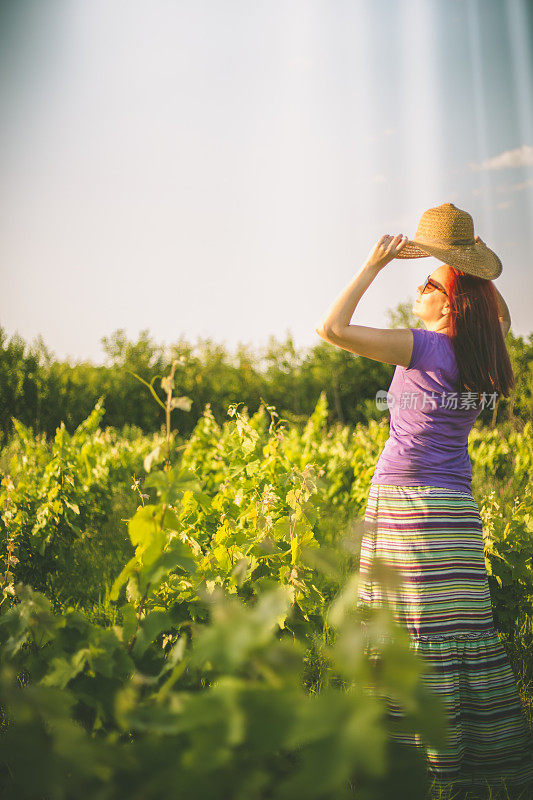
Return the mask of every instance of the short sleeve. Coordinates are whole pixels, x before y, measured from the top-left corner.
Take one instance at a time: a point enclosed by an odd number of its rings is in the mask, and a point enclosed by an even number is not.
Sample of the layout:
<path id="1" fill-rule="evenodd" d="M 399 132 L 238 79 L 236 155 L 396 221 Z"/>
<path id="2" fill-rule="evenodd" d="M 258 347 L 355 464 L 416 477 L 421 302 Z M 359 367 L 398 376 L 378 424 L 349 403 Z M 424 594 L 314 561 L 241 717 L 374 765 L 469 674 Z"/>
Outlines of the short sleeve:
<path id="1" fill-rule="evenodd" d="M 437 367 L 438 353 L 437 354 L 438 346 L 436 339 L 438 335 L 435 332 L 420 328 L 411 328 L 413 335 L 413 347 L 411 359 L 407 369 L 417 369 L 425 371 L 431 371 Z"/>

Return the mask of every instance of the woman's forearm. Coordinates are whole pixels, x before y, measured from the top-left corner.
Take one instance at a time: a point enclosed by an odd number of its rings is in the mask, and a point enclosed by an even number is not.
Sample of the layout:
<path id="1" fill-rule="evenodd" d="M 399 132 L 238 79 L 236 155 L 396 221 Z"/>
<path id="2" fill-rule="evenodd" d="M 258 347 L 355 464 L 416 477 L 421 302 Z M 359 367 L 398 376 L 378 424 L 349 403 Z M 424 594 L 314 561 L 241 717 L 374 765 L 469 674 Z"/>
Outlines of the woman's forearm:
<path id="1" fill-rule="evenodd" d="M 365 263 L 359 272 L 347 287 L 344 289 L 331 306 L 323 320 L 316 329 L 319 332 L 330 332 L 334 333 L 349 325 L 354 312 L 362 296 L 380 270 L 375 266 Z"/>

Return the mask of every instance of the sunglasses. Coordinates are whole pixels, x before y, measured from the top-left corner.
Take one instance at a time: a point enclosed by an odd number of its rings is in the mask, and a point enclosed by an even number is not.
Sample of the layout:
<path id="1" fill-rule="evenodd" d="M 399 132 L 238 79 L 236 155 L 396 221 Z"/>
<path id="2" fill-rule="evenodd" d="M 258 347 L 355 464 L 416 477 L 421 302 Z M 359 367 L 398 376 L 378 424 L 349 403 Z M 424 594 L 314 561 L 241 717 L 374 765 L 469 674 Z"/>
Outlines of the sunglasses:
<path id="1" fill-rule="evenodd" d="M 431 292 L 437 290 L 443 292 L 447 297 L 448 295 L 444 288 L 439 284 L 433 280 L 430 276 L 428 276 L 421 290 L 421 294 L 424 294 L 426 292 Z"/>

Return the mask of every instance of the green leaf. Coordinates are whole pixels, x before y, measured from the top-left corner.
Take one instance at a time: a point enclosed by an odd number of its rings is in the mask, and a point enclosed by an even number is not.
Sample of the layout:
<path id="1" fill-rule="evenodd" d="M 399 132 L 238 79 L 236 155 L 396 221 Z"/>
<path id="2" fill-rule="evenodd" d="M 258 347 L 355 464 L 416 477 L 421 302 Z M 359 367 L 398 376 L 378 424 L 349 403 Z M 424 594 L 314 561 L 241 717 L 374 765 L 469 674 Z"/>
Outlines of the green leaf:
<path id="1" fill-rule="evenodd" d="M 133 606 L 129 603 L 125 603 L 120 609 L 122 616 L 123 623 L 122 626 L 122 639 L 123 643 L 129 642 L 137 627 L 137 614 Z"/>
<path id="2" fill-rule="evenodd" d="M 152 464 L 158 461 L 162 450 L 162 444 L 159 444 L 144 458 L 143 463 L 144 468 L 146 472 L 150 472 Z"/>
<path id="3" fill-rule="evenodd" d="M 167 575 L 172 571 L 179 568 L 188 574 L 192 574 L 196 572 L 196 563 L 193 556 L 191 548 L 186 544 L 178 540 L 173 540 L 169 548 L 165 551 L 147 567 L 142 569 L 140 573 L 140 592 L 144 593 L 149 584 L 152 591 L 156 588 Z"/>
<path id="4" fill-rule="evenodd" d="M 63 689 L 67 686 L 68 682 L 78 675 L 83 669 L 83 664 L 72 662 L 63 657 L 54 657 L 50 663 L 51 668 L 41 681 L 41 685 L 57 687 Z"/>
<path id="5" fill-rule="evenodd" d="M 147 546 L 158 531 L 162 508 L 155 505 L 147 505 L 140 508 L 128 523 L 128 530 L 131 542 L 135 546 L 141 545 Z"/>
<path id="6" fill-rule="evenodd" d="M 272 536 L 276 539 L 281 539 L 288 542 L 290 538 L 291 521 L 289 516 L 283 516 L 278 519 L 274 524 L 270 532 Z"/>
<path id="7" fill-rule="evenodd" d="M 141 657 L 149 646 L 160 633 L 172 627 L 172 621 L 170 615 L 165 611 L 152 611 L 143 620 L 137 634 L 132 653 L 137 657 Z"/>
<path id="8" fill-rule="evenodd" d="M 125 566 L 114 582 L 110 592 L 110 599 L 115 602 L 118 598 L 121 588 L 128 580 L 139 568 L 139 564 L 136 556 L 134 556 Z"/>

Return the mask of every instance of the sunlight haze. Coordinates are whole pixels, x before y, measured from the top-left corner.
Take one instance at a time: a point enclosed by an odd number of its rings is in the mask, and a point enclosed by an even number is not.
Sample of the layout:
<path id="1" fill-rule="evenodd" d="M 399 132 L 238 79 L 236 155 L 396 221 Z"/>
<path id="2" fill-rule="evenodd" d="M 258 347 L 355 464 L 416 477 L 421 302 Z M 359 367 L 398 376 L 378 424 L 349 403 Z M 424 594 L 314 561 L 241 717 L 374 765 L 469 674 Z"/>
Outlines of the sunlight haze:
<path id="1" fill-rule="evenodd" d="M 300 347 L 320 343 L 314 328 L 383 233 L 413 235 L 425 209 L 449 201 L 473 215 L 475 231 L 501 258 L 504 272 L 495 282 L 509 306 L 514 334 L 531 333 L 533 222 L 533 4 L 520 0 L 361 0 L 357 2 L 169 2 L 50 0 L 46 3 L 22 1 L 0 3 L 1 194 L 0 205 L 3 274 L 2 327 L 30 341 L 39 334 L 58 357 L 104 361 L 101 338 L 122 327 L 132 339 L 145 327 L 158 343 L 208 336 L 232 349 L 239 341 L 260 347 L 273 335 L 281 340 L 289 330 Z M 416 297 L 416 287 L 440 262 L 432 258 L 393 261 L 380 273 L 359 304 L 353 323 L 386 328 L 386 310 Z"/>

